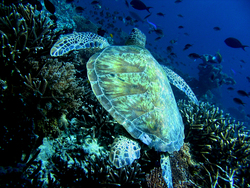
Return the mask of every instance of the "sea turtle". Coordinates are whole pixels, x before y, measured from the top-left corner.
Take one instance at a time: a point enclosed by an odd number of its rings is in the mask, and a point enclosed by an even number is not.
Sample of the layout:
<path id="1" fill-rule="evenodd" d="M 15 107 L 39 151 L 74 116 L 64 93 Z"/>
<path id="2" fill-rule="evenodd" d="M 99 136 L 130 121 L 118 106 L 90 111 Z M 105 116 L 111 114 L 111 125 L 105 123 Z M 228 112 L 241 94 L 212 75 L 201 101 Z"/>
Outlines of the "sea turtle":
<path id="1" fill-rule="evenodd" d="M 61 56 L 73 50 L 85 49 L 94 53 L 87 62 L 87 75 L 94 93 L 101 104 L 113 117 L 119 124 L 121 124 L 134 139 L 131 139 L 122 135 L 117 137 L 112 145 L 109 158 L 112 163 L 118 168 L 131 164 L 136 159 L 140 158 L 140 146 L 136 139 L 140 140 L 147 145 L 152 148 L 163 153 L 160 160 L 163 177 L 169 187 L 173 187 L 170 163 L 169 154 L 180 149 L 184 141 L 184 126 L 170 84 L 171 83 L 184 92 L 194 103 L 198 104 L 198 100 L 190 88 L 183 79 L 171 70 L 166 67 L 160 65 L 145 47 L 146 37 L 138 28 L 134 28 L 124 46 L 111 46 L 105 38 L 89 32 L 77 33 L 66 35 L 54 44 L 50 52 L 51 56 Z"/>

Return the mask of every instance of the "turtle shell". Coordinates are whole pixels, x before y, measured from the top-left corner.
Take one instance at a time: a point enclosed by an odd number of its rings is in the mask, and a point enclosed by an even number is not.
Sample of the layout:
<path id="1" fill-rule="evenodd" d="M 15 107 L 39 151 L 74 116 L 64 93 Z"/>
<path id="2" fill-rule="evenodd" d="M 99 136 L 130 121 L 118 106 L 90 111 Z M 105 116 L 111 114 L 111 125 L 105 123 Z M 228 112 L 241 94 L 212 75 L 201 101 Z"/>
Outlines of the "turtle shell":
<path id="1" fill-rule="evenodd" d="M 154 147 L 156 151 L 171 152 L 179 150 L 183 144 L 184 134 L 184 126 L 170 85 L 165 72 L 147 49 L 138 46 L 130 45 L 128 46 L 110 46 L 92 56 L 87 63 L 87 68 L 88 76 L 92 89 L 102 106 L 112 115 L 114 119 L 124 127 L 135 139 L 139 139 L 150 147 Z"/>

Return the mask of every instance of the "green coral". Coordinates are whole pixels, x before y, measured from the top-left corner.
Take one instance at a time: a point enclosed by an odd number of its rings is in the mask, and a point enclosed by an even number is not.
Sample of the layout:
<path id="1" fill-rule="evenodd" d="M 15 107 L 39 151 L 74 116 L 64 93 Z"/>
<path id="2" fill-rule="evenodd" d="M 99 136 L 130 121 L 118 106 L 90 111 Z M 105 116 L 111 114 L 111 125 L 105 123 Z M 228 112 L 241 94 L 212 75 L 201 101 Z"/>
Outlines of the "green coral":
<path id="1" fill-rule="evenodd" d="M 197 184 L 203 187 L 213 187 L 220 186 L 231 187 L 235 186 L 244 187 L 249 186 L 249 171 L 250 141 L 249 131 L 246 130 L 243 123 L 237 122 L 231 118 L 229 114 L 224 114 L 223 111 L 211 104 L 202 102 L 199 106 L 195 106 L 188 102 L 184 101 L 178 102 L 185 126 L 185 142 L 189 142 L 191 146 L 191 152 L 194 158 L 199 164 L 202 171 L 200 174 L 196 173 L 196 184 Z M 198 178 L 198 176 L 203 176 L 203 178 Z"/>

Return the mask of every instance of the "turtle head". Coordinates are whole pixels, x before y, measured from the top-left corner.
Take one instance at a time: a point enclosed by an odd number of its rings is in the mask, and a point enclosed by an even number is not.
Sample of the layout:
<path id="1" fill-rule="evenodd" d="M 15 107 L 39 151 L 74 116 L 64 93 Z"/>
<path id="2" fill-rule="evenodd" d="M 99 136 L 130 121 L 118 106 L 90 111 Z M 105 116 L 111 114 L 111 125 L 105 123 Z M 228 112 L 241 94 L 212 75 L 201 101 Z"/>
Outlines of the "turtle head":
<path id="1" fill-rule="evenodd" d="M 138 28 L 134 28 L 131 32 L 128 39 L 127 40 L 125 44 L 128 45 L 134 45 L 142 47 L 145 47 L 146 41 L 146 37 L 144 33 L 140 30 Z"/>

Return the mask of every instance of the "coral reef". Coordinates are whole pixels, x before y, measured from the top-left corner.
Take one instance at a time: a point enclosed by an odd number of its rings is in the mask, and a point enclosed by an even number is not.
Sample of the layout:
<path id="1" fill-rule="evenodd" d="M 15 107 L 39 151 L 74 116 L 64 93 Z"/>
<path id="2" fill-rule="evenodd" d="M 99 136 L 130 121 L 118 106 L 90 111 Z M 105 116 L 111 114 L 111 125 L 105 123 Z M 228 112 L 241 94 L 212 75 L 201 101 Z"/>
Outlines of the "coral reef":
<path id="1" fill-rule="evenodd" d="M 39 182 L 38 184 L 46 187 L 49 186 L 57 186 L 70 187 L 75 186 L 77 187 L 84 184 L 90 185 L 94 185 L 97 187 L 115 187 L 120 186 L 124 187 L 128 186 L 137 187 L 141 185 L 145 175 L 141 169 L 141 165 L 137 162 L 135 162 L 131 165 L 118 169 L 114 168 L 110 163 L 108 158 L 109 152 L 109 146 L 105 145 L 105 142 L 100 142 L 102 139 L 96 139 L 100 136 L 103 138 L 105 135 L 104 130 L 99 132 L 101 135 L 97 135 L 94 127 L 87 128 L 87 126 L 84 122 L 74 119 L 72 119 L 61 135 L 55 139 L 51 139 L 47 137 L 43 139 L 43 144 L 39 146 L 40 153 L 39 153 L 34 161 L 34 165 L 28 167 L 24 174 L 32 174 L 36 171 L 36 177 Z M 114 124 L 108 116 L 106 124 Z M 97 112 L 93 112 L 95 116 L 90 117 L 92 118 L 96 117 Z"/>
<path id="2" fill-rule="evenodd" d="M 198 65 L 199 73 L 198 72 L 199 78 L 199 85 L 202 86 L 206 86 L 206 89 L 204 90 L 210 90 L 214 88 L 218 88 L 220 86 L 224 84 L 228 85 L 232 85 L 236 84 L 235 80 L 231 77 L 230 77 L 226 74 L 222 72 L 222 65 L 218 64 L 215 65 L 211 64 L 204 64 L 204 63 Z"/>
<path id="3" fill-rule="evenodd" d="M 199 72 L 198 73 L 199 79 L 200 80 L 196 81 L 196 87 L 199 88 L 195 91 L 194 92 L 199 94 L 201 96 L 200 98 L 206 95 L 209 95 L 209 93 L 212 89 L 217 88 L 224 84 L 229 85 L 234 85 L 237 83 L 236 82 L 233 78 L 222 72 L 222 70 L 223 66 L 217 61 L 216 61 L 212 59 L 216 59 L 216 56 L 208 55 L 209 54 L 205 54 L 201 56 L 201 58 L 203 61 L 203 63 L 200 63 L 197 68 L 198 68 Z"/>
<path id="4" fill-rule="evenodd" d="M 76 31 L 79 32 L 90 32 L 97 33 L 98 27 L 98 26 L 89 20 L 81 16 L 77 15 L 75 16 L 72 17 L 72 18 L 74 21 L 76 25 Z"/>
<path id="5" fill-rule="evenodd" d="M 69 110 L 78 111 L 82 104 L 81 97 L 84 93 L 84 89 L 82 83 L 82 79 L 76 77 L 77 71 L 73 62 L 69 62 L 55 59 L 47 58 L 49 54 L 49 49 L 52 47 L 53 41 L 57 39 L 62 32 L 55 31 L 56 26 L 45 13 L 39 12 L 32 6 L 20 4 L 7 6 L 0 4 L 0 13 L 2 18 L 0 21 L 1 48 L 0 57 L 3 62 L 0 66 L 0 77 L 2 85 L 0 97 L 2 108 L 11 110 L 7 113 L 17 114 L 24 117 L 34 118 L 36 133 L 40 135 L 46 135 L 50 134 L 59 135 L 57 119 L 64 113 L 67 114 Z M 15 108 L 11 109 L 12 105 L 15 105 Z"/>
<path id="6" fill-rule="evenodd" d="M 0 42 L 1 48 L 0 57 L 2 62 L 0 65 L 0 107 L 1 111 L 0 115 L 1 121 L 0 133 L 1 139 L 1 144 L 0 153 L 2 157 L 1 164 L 1 185 L 4 187 L 14 184 L 26 187 L 32 183 L 39 187 L 38 173 L 42 166 L 41 162 L 32 159 L 37 157 L 39 152 L 38 147 L 42 142 L 44 136 L 58 137 L 66 125 L 63 120 L 63 116 L 70 112 L 74 115 L 82 104 L 83 85 L 82 80 L 76 77 L 77 72 L 74 63 L 66 61 L 48 58 L 50 49 L 53 43 L 59 36 L 62 32 L 55 31 L 56 25 L 49 19 L 48 15 L 38 11 L 29 4 L 26 5 L 20 4 L 6 6 L 0 3 L 0 34 L 1 38 Z M 34 162 L 37 168 L 31 172 L 27 171 L 33 164 Z"/>
<path id="7" fill-rule="evenodd" d="M 200 173 L 194 173 L 195 184 L 204 187 L 214 187 L 218 186 L 231 187 L 245 187 L 249 186 L 249 164 L 248 164 L 250 153 L 250 140 L 249 131 L 246 130 L 243 124 L 231 119 L 229 114 L 223 114 L 223 111 L 211 104 L 202 102 L 198 107 L 188 102 L 180 101 L 178 103 L 185 125 L 185 136 L 186 134 L 185 142 L 190 142 L 191 153 L 194 158 L 199 164 Z"/>
<path id="8" fill-rule="evenodd" d="M 89 56 L 83 52 L 73 52 L 65 57 L 55 58 L 49 57 L 49 50 L 54 42 L 60 35 L 62 29 L 83 30 L 87 28 L 95 31 L 97 27 L 84 18 L 85 25 L 80 27 L 81 18 L 74 13 L 71 5 L 61 1 L 50 0 L 57 6 L 55 16 L 61 15 L 57 25 L 50 19 L 48 15 L 38 11 L 30 5 L 17 4 L 7 6 L 0 4 L 0 40 L 1 48 L 0 57 L 2 61 L 0 68 L 0 104 L 2 125 L 0 129 L 1 146 L 0 151 L 2 158 L 0 165 L 0 186 L 39 187 L 81 187 L 87 184 L 97 187 L 165 187 L 165 183 L 161 176 L 160 162 L 160 153 L 150 149 L 145 145 L 141 143 L 141 158 L 137 159 L 130 165 L 117 169 L 109 162 L 110 147 L 117 135 L 126 132 L 109 114 L 100 104 L 93 93 L 86 77 L 86 69 L 85 64 Z M 207 103 L 202 103 L 198 106 L 181 100 L 178 104 L 185 124 L 185 143 L 181 150 L 170 155 L 174 187 L 249 187 L 250 168 L 249 164 L 250 148 L 250 136 L 241 123 L 236 122 L 217 108 Z M 233 83 L 233 81 L 221 72 L 221 67 L 207 67 L 200 66 L 200 72 L 209 70 L 212 75 L 199 75 L 205 80 L 212 78 L 209 82 L 209 89 L 218 87 L 218 84 Z M 122 41 L 128 36 L 122 32 Z M 159 61 L 162 57 L 156 56 Z"/>
<path id="9" fill-rule="evenodd" d="M 17 68 L 20 69 L 21 65 L 21 62 L 25 60 L 35 54 L 36 54 L 37 58 L 41 55 L 48 53 L 53 43 L 53 41 L 57 39 L 60 33 L 55 33 L 54 30 L 56 27 L 50 19 L 45 15 L 41 13 L 36 15 L 36 9 L 29 5 L 25 6 L 21 4 L 17 5 L 6 6 L 0 3 L 0 12 L 1 18 L 0 23 L 1 33 L 1 46 L 2 46 L 0 56 L 4 61 L 4 66 L 11 66 L 12 62 L 16 63 Z"/>
<path id="10" fill-rule="evenodd" d="M 146 175 L 147 186 L 150 188 L 158 188 L 167 187 L 167 186 L 164 179 L 163 180 L 162 173 L 162 169 L 159 167 L 153 167 L 155 168 L 151 170 L 149 174 Z"/>
<path id="11" fill-rule="evenodd" d="M 184 143 L 184 144 L 180 150 L 181 151 L 175 152 L 171 155 L 170 156 L 171 165 L 173 180 L 174 187 L 193 187 L 194 185 L 193 180 L 194 182 L 193 175 L 193 169 L 197 169 L 198 165 L 199 166 L 193 159 L 193 158 L 190 153 L 190 144 L 188 143 Z"/>

